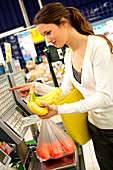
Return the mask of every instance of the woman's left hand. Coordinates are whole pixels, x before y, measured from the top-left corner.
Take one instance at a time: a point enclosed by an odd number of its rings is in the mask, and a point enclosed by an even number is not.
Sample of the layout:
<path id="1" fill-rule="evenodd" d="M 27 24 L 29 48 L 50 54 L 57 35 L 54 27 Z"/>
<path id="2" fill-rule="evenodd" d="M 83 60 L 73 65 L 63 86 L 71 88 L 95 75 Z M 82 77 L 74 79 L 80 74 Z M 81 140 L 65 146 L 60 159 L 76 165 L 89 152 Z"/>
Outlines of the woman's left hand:
<path id="1" fill-rule="evenodd" d="M 40 118 L 45 119 L 49 119 L 49 118 L 58 114 L 58 106 L 56 105 L 50 105 L 44 102 L 41 103 L 41 104 L 46 107 L 48 107 L 48 113 L 45 115 L 38 115 Z"/>

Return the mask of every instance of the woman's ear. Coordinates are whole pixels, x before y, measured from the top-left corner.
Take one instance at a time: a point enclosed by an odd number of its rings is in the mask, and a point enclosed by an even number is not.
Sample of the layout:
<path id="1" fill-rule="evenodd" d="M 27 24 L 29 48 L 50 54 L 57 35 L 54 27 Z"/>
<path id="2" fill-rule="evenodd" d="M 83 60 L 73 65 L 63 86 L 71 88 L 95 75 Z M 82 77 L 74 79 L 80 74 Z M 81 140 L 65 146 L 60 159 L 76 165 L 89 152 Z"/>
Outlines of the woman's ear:
<path id="1" fill-rule="evenodd" d="M 63 26 L 67 26 L 67 21 L 63 16 L 60 20 L 60 23 L 64 24 L 63 25 Z"/>
<path id="2" fill-rule="evenodd" d="M 68 22 L 67 21 L 63 16 L 60 20 L 60 22 L 66 22 L 64 21 Z"/>

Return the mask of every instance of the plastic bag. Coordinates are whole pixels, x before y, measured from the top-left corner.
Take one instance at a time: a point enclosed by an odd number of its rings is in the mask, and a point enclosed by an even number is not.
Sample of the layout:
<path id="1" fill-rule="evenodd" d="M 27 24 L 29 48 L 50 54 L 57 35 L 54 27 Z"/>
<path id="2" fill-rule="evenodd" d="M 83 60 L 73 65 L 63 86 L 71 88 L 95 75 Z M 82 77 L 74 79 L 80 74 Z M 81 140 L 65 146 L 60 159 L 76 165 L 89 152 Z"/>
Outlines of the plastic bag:
<path id="1" fill-rule="evenodd" d="M 50 159 L 55 159 L 60 158 L 66 155 L 72 154 L 75 150 L 75 145 L 74 141 L 70 138 L 70 136 L 66 134 L 67 133 L 62 130 L 64 129 L 62 129 L 50 119 L 43 119 L 42 122 L 40 130 L 40 132 L 37 145 L 36 153 L 37 157 L 40 161 L 41 162 L 46 161 Z"/>

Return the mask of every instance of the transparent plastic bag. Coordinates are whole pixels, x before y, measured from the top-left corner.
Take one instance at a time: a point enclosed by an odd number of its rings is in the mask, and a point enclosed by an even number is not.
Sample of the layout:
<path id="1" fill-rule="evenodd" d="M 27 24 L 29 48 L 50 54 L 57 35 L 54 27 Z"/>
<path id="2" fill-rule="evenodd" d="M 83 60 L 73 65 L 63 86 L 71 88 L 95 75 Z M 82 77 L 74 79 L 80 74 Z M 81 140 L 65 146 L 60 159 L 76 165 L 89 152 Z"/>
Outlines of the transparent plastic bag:
<path id="1" fill-rule="evenodd" d="M 50 159 L 57 159 L 62 157 L 66 155 L 72 154 L 75 150 L 75 144 L 74 142 L 66 132 L 60 127 L 50 119 L 43 119 L 41 125 L 40 132 L 37 145 L 36 153 L 37 157 L 40 161 L 41 162 L 46 161 Z"/>

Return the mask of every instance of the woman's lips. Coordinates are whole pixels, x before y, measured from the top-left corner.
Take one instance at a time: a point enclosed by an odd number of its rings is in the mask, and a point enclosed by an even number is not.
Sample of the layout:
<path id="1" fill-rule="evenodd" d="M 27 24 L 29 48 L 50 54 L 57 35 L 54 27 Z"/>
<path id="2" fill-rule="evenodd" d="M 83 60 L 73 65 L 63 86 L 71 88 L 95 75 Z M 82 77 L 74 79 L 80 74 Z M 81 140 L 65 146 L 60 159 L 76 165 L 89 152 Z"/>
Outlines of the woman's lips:
<path id="1" fill-rule="evenodd" d="M 56 45 L 56 41 L 52 42 L 54 44 L 52 45 Z"/>

